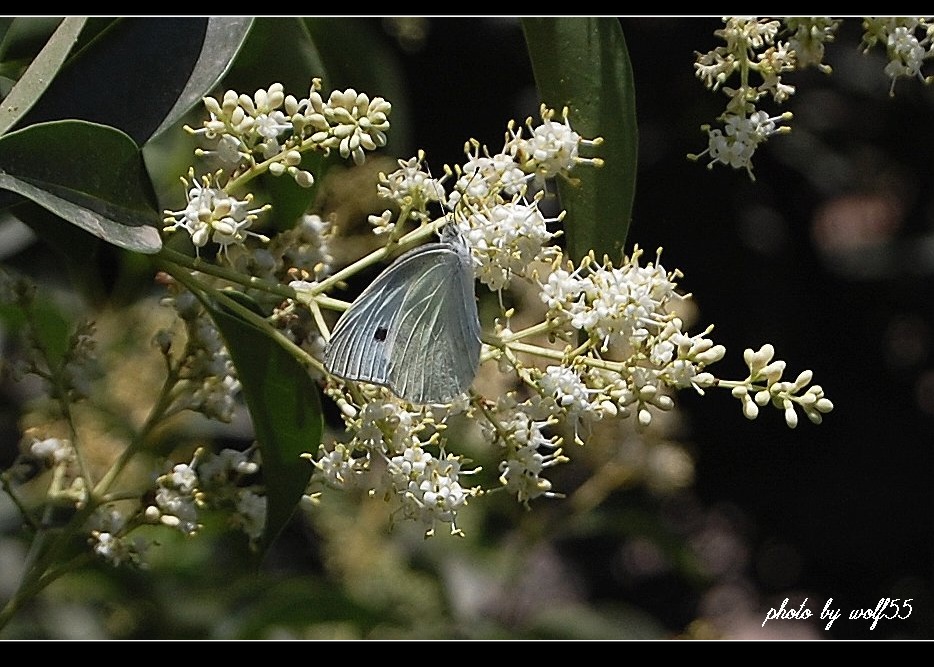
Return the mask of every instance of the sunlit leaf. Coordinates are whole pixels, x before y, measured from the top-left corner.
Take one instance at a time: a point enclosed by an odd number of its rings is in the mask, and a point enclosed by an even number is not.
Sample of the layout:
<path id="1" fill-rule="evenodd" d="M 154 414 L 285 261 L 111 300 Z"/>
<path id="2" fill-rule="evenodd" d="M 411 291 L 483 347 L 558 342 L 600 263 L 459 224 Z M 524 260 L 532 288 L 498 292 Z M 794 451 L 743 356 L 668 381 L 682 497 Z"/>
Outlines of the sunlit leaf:
<path id="1" fill-rule="evenodd" d="M 156 252 L 161 246 L 160 234 L 155 227 L 161 222 L 153 205 L 154 197 L 137 146 L 129 137 L 115 129 L 81 121 L 60 121 L 29 127 L 0 137 L 0 187 L 24 197 L 102 239 L 125 249 L 147 253 Z"/>
<path id="2" fill-rule="evenodd" d="M 176 121 L 216 84 L 227 69 L 249 31 L 251 19 L 235 17 L 127 17 L 113 21 L 68 61 L 35 106 L 19 123 L 20 127 L 59 119 L 81 119 L 121 129 L 139 145 Z"/>
<path id="3" fill-rule="evenodd" d="M 208 21 L 204 41 L 198 59 L 184 89 L 176 100 L 174 107 L 170 110 L 152 136 L 156 136 L 177 122 L 184 114 L 201 101 L 203 97 L 213 89 L 230 67 L 233 61 L 246 39 L 254 20 L 248 17 L 213 17 Z"/>
<path id="4" fill-rule="evenodd" d="M 42 50 L 36 57 L 0 105 L 0 134 L 4 133 L 25 114 L 41 96 L 54 79 L 63 63 L 74 45 L 85 23 L 85 19 L 77 17 L 65 18 Z"/>
<path id="5" fill-rule="evenodd" d="M 598 257 L 605 253 L 617 257 L 625 243 L 630 223 L 635 189 L 637 154 L 637 128 L 632 70 L 621 26 L 617 18 L 564 17 L 560 18 L 524 18 L 522 22 L 538 89 L 545 104 L 560 111 L 565 106 L 569 107 L 571 126 L 586 139 L 602 135 L 605 144 L 594 150 L 606 161 L 602 168 L 580 167 L 572 175 L 580 184 L 573 184 L 558 178 L 559 197 L 568 214 L 564 220 L 569 252 L 577 260 L 593 248 Z"/>

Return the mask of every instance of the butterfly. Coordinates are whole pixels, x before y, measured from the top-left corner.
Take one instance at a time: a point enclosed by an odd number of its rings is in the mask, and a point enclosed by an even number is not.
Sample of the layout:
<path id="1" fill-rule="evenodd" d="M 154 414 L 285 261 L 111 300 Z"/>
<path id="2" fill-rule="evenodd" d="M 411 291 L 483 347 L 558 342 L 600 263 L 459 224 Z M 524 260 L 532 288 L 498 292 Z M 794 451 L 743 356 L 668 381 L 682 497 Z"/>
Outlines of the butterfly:
<path id="1" fill-rule="evenodd" d="M 329 373 L 344 379 L 386 386 L 397 396 L 414 404 L 433 404 L 449 402 L 469 388 L 477 373 L 481 348 L 479 319 L 474 291 L 473 265 L 469 250 L 461 236 L 451 224 L 442 230 L 441 241 L 420 246 L 401 255 L 364 290 L 337 322 L 325 351 L 324 364 Z"/>

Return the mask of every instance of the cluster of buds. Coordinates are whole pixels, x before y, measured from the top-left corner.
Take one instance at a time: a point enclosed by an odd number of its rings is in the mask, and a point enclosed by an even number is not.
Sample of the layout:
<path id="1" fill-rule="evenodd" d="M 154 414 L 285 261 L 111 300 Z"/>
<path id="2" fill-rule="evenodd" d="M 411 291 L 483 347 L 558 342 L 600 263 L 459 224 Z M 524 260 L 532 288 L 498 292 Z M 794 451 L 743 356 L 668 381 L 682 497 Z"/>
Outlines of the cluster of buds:
<path id="1" fill-rule="evenodd" d="M 710 158 L 708 168 L 719 162 L 735 168 L 745 168 L 753 181 L 752 158 L 757 148 L 772 136 L 790 131 L 787 122 L 793 117 L 789 111 L 774 117 L 758 108 L 763 98 L 769 98 L 776 104 L 784 103 L 796 90 L 782 78 L 784 74 L 813 65 L 827 73 L 831 69 L 822 62 L 825 44 L 833 40 L 839 21 L 821 18 L 805 18 L 789 19 L 784 26 L 780 20 L 750 17 L 724 17 L 724 28 L 713 33 L 726 43 L 706 53 L 699 53 L 694 66 L 696 75 L 712 91 L 721 90 L 729 98 L 725 110 L 718 118 L 718 127 L 704 124 L 701 129 L 708 134 L 708 147 L 701 153 L 688 155 L 694 161 L 706 155 Z M 727 85 L 734 76 L 740 78 L 735 88 Z"/>

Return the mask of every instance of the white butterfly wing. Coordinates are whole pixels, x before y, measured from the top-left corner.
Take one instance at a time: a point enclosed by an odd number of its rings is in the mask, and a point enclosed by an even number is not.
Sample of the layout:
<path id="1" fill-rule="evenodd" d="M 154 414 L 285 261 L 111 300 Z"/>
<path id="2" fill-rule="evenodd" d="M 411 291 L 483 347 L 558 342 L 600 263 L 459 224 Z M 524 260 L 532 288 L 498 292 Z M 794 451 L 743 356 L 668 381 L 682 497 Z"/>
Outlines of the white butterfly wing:
<path id="1" fill-rule="evenodd" d="M 402 398 L 418 404 L 446 402 L 467 390 L 475 377 L 479 364 L 480 340 L 471 261 L 465 249 L 442 243 L 432 243 L 415 249 L 401 256 L 364 291 L 337 323 L 325 353 L 325 365 L 331 373 L 346 379 L 385 385 Z"/>

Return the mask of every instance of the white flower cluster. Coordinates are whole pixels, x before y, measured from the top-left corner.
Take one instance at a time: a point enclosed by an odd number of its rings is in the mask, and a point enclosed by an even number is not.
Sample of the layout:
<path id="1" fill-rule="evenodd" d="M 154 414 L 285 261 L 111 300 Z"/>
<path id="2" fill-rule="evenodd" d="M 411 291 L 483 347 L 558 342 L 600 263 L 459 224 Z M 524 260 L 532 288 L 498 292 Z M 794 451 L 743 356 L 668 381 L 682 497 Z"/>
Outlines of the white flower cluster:
<path id="1" fill-rule="evenodd" d="M 838 21 L 820 18 L 796 18 L 783 25 L 780 20 L 750 17 L 726 17 L 723 28 L 714 32 L 726 43 L 706 53 L 699 53 L 694 66 L 696 75 L 711 91 L 721 89 L 729 98 L 725 111 L 718 119 L 723 129 L 706 124 L 701 127 L 708 135 L 708 147 L 702 153 L 688 156 L 695 160 L 709 154 L 709 168 L 718 163 L 745 169 L 753 181 L 752 158 L 757 148 L 771 136 L 789 131 L 788 125 L 779 126 L 778 122 L 791 120 L 790 111 L 774 117 L 756 107 L 764 97 L 771 97 L 776 104 L 784 103 L 796 90 L 782 79 L 783 74 L 812 65 L 828 73 L 830 68 L 821 62 L 825 43 L 833 40 Z M 735 88 L 724 85 L 735 75 L 740 76 L 739 86 Z M 750 80 L 754 74 L 761 80 L 758 84 Z"/>
<path id="2" fill-rule="evenodd" d="M 528 119 L 524 128 L 509 124 L 503 149 L 493 156 L 475 140 L 465 145 L 466 162 L 454 170 L 446 169 L 444 178 L 436 179 L 423 169 L 424 153 L 398 163 L 400 168 L 388 175 L 380 174 L 378 194 L 400 208 L 395 223 L 391 210 L 369 218 L 377 234 L 394 233 L 400 222 L 410 218 L 421 224 L 429 222 L 428 205 L 439 201 L 452 212 L 454 225 L 472 253 L 476 277 L 495 291 L 505 289 L 514 276 L 528 276 L 533 263 L 556 258 L 560 251 L 549 244 L 556 235 L 546 227 L 562 218 L 548 219 L 537 209 L 542 193 L 528 198 L 529 187 L 538 187 L 547 178 L 563 176 L 580 163 L 601 164 L 600 159 L 581 157 L 580 147 L 598 145 L 600 140 L 586 140 L 571 128 L 565 109 L 562 122 L 554 120 L 555 112 L 542 106 L 539 126 Z M 352 442 L 321 448 L 315 464 L 317 480 L 343 489 L 362 480 L 365 474 L 384 469 L 387 475 L 373 485 L 399 501 L 401 516 L 424 523 L 431 535 L 437 522 L 450 523 L 454 533 L 456 512 L 479 490 L 462 488 L 458 476 L 476 471 L 463 471 L 460 457 L 442 453 L 436 458 L 425 449 L 440 438 L 431 413 L 408 411 L 384 389 L 372 389 L 375 393 L 357 409 L 344 396 L 337 396 Z M 536 497 L 552 495 L 550 483 L 540 476 L 545 469 L 565 460 L 553 438 L 542 433 L 551 423 L 545 406 L 524 406 L 521 412 L 514 401 L 507 424 L 489 428 L 490 438 L 503 446 L 500 482 L 524 503 Z M 577 417 L 588 413 L 589 408 L 575 401 L 577 388 L 556 374 L 553 403 L 558 400 Z M 442 181 L 456 174 L 453 192 L 446 196 Z M 503 410 L 490 412 L 493 419 L 506 418 Z M 541 454 L 539 447 L 553 450 Z"/>
<path id="3" fill-rule="evenodd" d="M 791 119 L 790 112 L 771 118 L 765 111 L 756 111 L 749 116 L 731 115 L 726 116 L 724 129 L 712 129 L 708 124 L 703 127 L 708 133 L 708 148 L 698 156 L 708 154 L 710 158 L 709 167 L 718 162 L 736 168 L 745 168 L 753 180 L 752 158 L 759 145 L 784 127 L 778 127 L 776 123 Z"/>
<path id="4" fill-rule="evenodd" d="M 744 416 L 753 420 L 758 414 L 758 408 L 771 402 L 776 407 L 783 410 L 787 425 L 792 428 L 797 427 L 798 417 L 794 407 L 798 406 L 813 423 L 820 424 L 824 415 L 833 409 L 833 403 L 826 398 L 820 385 L 809 385 L 814 374 L 809 370 L 801 372 L 794 381 L 780 381 L 786 365 L 783 360 L 773 360 L 775 350 L 771 344 L 765 344 L 757 352 L 747 348 L 744 353 L 744 359 L 750 370 L 749 376 L 744 383 L 735 385 L 731 394 L 742 402 Z M 807 387 L 803 394 L 797 394 Z"/>
<path id="5" fill-rule="evenodd" d="M 52 477 L 47 494 L 50 499 L 57 502 L 66 502 L 78 508 L 83 507 L 88 499 L 88 490 L 86 480 L 80 473 L 77 458 L 77 454 L 71 442 L 67 439 L 51 437 L 42 439 L 33 439 L 28 451 L 32 457 L 42 462 L 45 467 L 52 470 Z"/>
<path id="6" fill-rule="evenodd" d="M 516 495 L 517 500 L 525 505 L 531 500 L 541 496 L 554 498 L 551 482 L 541 476 L 545 469 L 570 460 L 562 454 L 560 437 L 544 433 L 559 421 L 555 404 L 532 399 L 519 404 L 511 392 L 499 398 L 494 409 L 486 414 L 487 419 L 480 424 L 488 440 L 501 446 L 504 450 L 499 469 L 500 475 L 499 480 L 505 489 Z"/>
<path id="7" fill-rule="evenodd" d="M 565 175 L 578 164 L 602 164 L 601 159 L 580 157 L 580 147 L 600 145 L 601 139 L 586 140 L 571 128 L 565 108 L 562 122 L 554 121 L 555 111 L 542 106 L 542 123 L 536 126 L 527 118 L 528 139 L 523 134 L 523 128 L 509 124 L 503 149 L 493 156 L 475 140 L 465 144 L 467 160 L 452 172 L 457 176 L 452 193 L 446 196 L 442 183 L 445 179 L 434 179 L 422 169 L 423 153 L 407 161 L 399 161 L 400 169 L 388 175 L 380 175 L 379 196 L 395 201 L 402 211 L 399 218 L 411 217 L 420 223 L 427 220 L 427 204 L 441 200 L 453 213 L 453 222 L 470 249 L 474 260 L 476 277 L 494 291 L 503 290 L 514 276 L 527 276 L 529 266 L 538 261 L 547 261 L 557 256 L 558 248 L 548 245 L 558 233 L 548 230 L 548 223 L 558 223 L 563 216 L 547 219 L 538 208 L 542 193 L 529 198 L 529 188 L 538 186 L 547 178 Z M 397 228 L 389 210 L 378 216 L 371 216 L 370 221 L 379 235 Z"/>
<path id="8" fill-rule="evenodd" d="M 372 396 L 359 407 L 352 405 L 346 397 L 331 390 L 341 409 L 348 431 L 354 435 L 349 443 L 337 443 L 330 447 L 320 446 L 317 459 L 308 455 L 316 469 L 313 480 L 341 489 L 349 489 L 362 484 L 370 485 L 374 496 L 382 489 L 386 498 L 394 503 L 404 518 L 420 522 L 426 527 L 426 535 L 432 535 L 437 523 L 450 524 L 452 533 L 459 533 L 456 524 L 456 514 L 478 490 L 462 488 L 459 481 L 459 475 L 476 473 L 478 469 L 463 470 L 463 457 L 443 453 L 436 458 L 425 449 L 438 441 L 438 427 L 431 412 L 408 410 L 384 389 L 374 387 Z"/>
<path id="9" fill-rule="evenodd" d="M 145 556 L 149 546 L 145 540 L 138 537 L 132 538 L 126 535 L 128 526 L 125 517 L 118 511 L 112 507 L 102 506 L 96 509 L 89 522 L 91 529 L 88 541 L 96 555 L 115 567 L 125 564 L 143 565 Z"/>
<path id="10" fill-rule="evenodd" d="M 301 282 L 323 279 L 332 273 L 334 259 L 331 252 L 332 223 L 315 214 L 304 214 L 296 222 L 293 227 L 278 233 L 265 246 L 247 249 L 243 246 L 231 247 L 228 256 L 231 266 L 241 273 L 274 283 L 287 283 L 298 277 L 302 278 Z M 266 291 L 249 289 L 248 293 L 258 300 L 271 299 Z M 273 297 L 276 303 L 280 301 L 278 297 Z"/>
<path id="11" fill-rule="evenodd" d="M 307 187 L 313 184 L 312 174 L 299 168 L 303 150 L 310 148 L 324 151 L 337 150 L 343 158 L 352 157 L 356 164 L 363 164 L 365 153 L 386 145 L 386 132 L 389 128 L 390 103 L 380 97 L 371 98 L 352 89 L 331 92 L 326 100 L 321 96 L 321 79 L 314 79 L 307 98 L 298 99 L 285 93 L 282 83 L 273 83 L 268 90 L 260 89 L 252 96 L 227 89 L 220 101 L 209 96 L 203 99 L 210 116 L 198 130 L 186 129 L 218 143 L 214 151 L 200 150 L 198 155 L 213 155 L 229 166 L 242 165 L 248 168 L 262 161 L 270 161 L 269 170 L 274 175 L 289 174 L 301 185 Z"/>
<path id="12" fill-rule="evenodd" d="M 929 17 L 869 17 L 863 20 L 864 33 L 863 38 L 864 51 L 868 51 L 877 44 L 884 45 L 889 60 L 884 70 L 885 74 L 891 78 L 890 95 L 894 95 L 895 81 L 900 77 L 915 77 L 925 83 L 934 80 L 934 76 L 925 77 L 921 71 L 925 61 L 934 57 L 934 24 Z"/>
<path id="13" fill-rule="evenodd" d="M 202 496 L 198 488 L 199 479 L 196 470 L 197 454 L 190 464 L 176 464 L 171 471 L 156 478 L 156 489 L 153 504 L 145 508 L 144 515 L 147 521 L 160 524 L 177 529 L 184 534 L 191 535 L 199 531 L 198 515 L 199 509 L 204 504 Z"/>
<path id="14" fill-rule="evenodd" d="M 758 415 L 758 407 L 770 403 L 784 410 L 787 424 L 793 428 L 797 423 L 794 407 L 800 407 L 815 424 L 833 407 L 818 384 L 804 390 L 812 380 L 812 372 L 803 371 L 794 382 L 779 382 L 786 362 L 771 360 L 775 350 L 768 344 L 758 352 L 745 351 L 751 375 L 744 381 L 727 383 L 717 379 L 705 369 L 725 356 L 725 349 L 708 338 L 712 325 L 699 334 L 689 335 L 678 312 L 686 298 L 675 291 L 679 271 L 667 272 L 660 264 L 660 249 L 655 262 L 640 266 L 641 250 L 637 247 L 619 268 L 607 261 L 599 265 L 591 255 L 576 270 L 555 268 L 542 284 L 541 297 L 548 308 L 548 320 L 587 336 L 586 342 L 575 350 L 574 367 L 549 367 L 544 375 L 525 375 L 570 414 L 590 420 L 610 416 L 635 414 L 640 428 L 651 423 L 653 410 L 669 411 L 674 404 L 669 391 L 692 387 L 700 393 L 712 386 L 732 387 L 734 396 L 743 401 L 744 414 L 751 419 Z"/>
<path id="15" fill-rule="evenodd" d="M 602 139 L 586 140 L 571 128 L 568 118 L 568 108 L 563 109 L 563 122 L 554 121 L 555 111 L 542 105 L 541 112 L 542 123 L 534 127 L 531 117 L 525 122 L 530 134 L 529 138 L 523 138 L 521 130 L 513 132 L 514 125 L 510 124 L 508 140 L 503 153 L 510 155 L 523 172 L 534 174 L 540 183 L 544 180 L 562 175 L 566 176 L 570 170 L 579 164 L 602 165 L 602 160 L 595 158 L 585 158 L 579 155 L 580 146 L 595 146 L 602 143 Z M 511 195 L 510 180 L 515 181 L 518 172 L 512 174 L 513 178 L 509 178 L 510 165 L 503 164 L 503 179 L 505 192 Z"/>
<path id="16" fill-rule="evenodd" d="M 197 470 L 199 478 L 202 503 L 214 509 L 223 509 L 230 513 L 229 521 L 232 526 L 243 531 L 255 545 L 262 536 L 266 520 L 267 499 L 262 487 L 250 481 L 259 474 L 260 464 L 255 458 L 259 451 L 256 447 L 244 451 L 224 449 L 217 453 L 200 452 Z"/>
<path id="17" fill-rule="evenodd" d="M 705 366 L 720 360 L 726 350 L 705 337 L 712 328 L 691 337 L 685 333 L 677 308 L 682 299 L 675 290 L 680 271 L 668 272 L 660 265 L 660 249 L 654 263 L 639 265 L 643 251 L 637 247 L 619 268 L 606 260 L 600 265 L 589 255 L 575 271 L 556 268 L 542 284 L 541 297 L 547 306 L 550 319 L 587 335 L 586 353 L 590 360 L 583 363 L 584 377 L 575 393 L 577 402 L 588 401 L 577 411 L 596 415 L 637 413 L 639 425 L 646 426 L 652 419 L 652 409 L 667 410 L 674 406 L 666 391 L 668 387 L 680 389 L 704 384 L 697 378 Z M 566 404 L 575 406 L 575 400 L 563 399 Z M 556 376 L 566 371 L 551 370 Z"/>
<path id="18" fill-rule="evenodd" d="M 301 217 L 294 227 L 277 235 L 269 247 L 269 252 L 276 258 L 277 266 L 283 267 L 288 275 L 300 274 L 310 276 L 318 281 L 332 273 L 334 258 L 331 254 L 330 243 L 332 232 L 331 222 L 313 214 L 306 214 Z"/>
<path id="19" fill-rule="evenodd" d="M 190 462 L 177 464 L 168 472 L 155 478 L 152 504 L 140 508 L 139 514 L 126 515 L 112 505 L 103 505 L 97 508 L 89 521 L 89 543 L 96 555 L 115 566 L 127 563 L 144 566 L 145 553 L 151 545 L 145 538 L 130 535 L 140 523 L 159 524 L 177 530 L 186 535 L 195 535 L 202 528 L 199 520 L 202 512 L 209 509 L 218 509 L 228 512 L 230 525 L 244 531 L 254 544 L 262 537 L 266 515 L 266 499 L 262 488 L 249 482 L 259 471 L 259 463 L 253 459 L 258 450 L 252 448 L 244 452 L 227 448 L 216 454 L 198 449 Z"/>
<path id="20" fill-rule="evenodd" d="M 305 214 L 300 217 L 294 226 L 275 235 L 268 244 L 262 247 L 247 248 L 243 246 L 232 247 L 228 255 L 231 267 L 242 274 L 273 284 L 287 284 L 295 290 L 308 290 L 333 273 L 333 259 L 331 242 L 333 231 L 332 223 L 315 214 Z M 247 288 L 243 291 L 261 307 L 267 307 L 273 311 L 268 321 L 291 341 L 312 355 L 319 356 L 323 352 L 325 341 L 307 309 L 297 307 L 292 303 L 283 303 L 281 297 L 261 289 Z"/>
<path id="21" fill-rule="evenodd" d="M 537 498 L 556 496 L 548 470 L 569 460 L 563 449 L 566 438 L 578 445 L 607 418 L 634 416 L 634 427 L 644 434 L 657 415 L 674 408 L 674 390 L 730 387 L 738 398 L 746 390 L 754 407 L 770 402 L 784 411 L 790 427 L 798 408 L 814 421 L 833 407 L 819 386 L 809 387 L 811 372 L 802 373 L 794 382 L 782 382 L 770 361 L 752 368 L 748 378 L 737 382 L 717 379 L 706 369 L 725 356 L 725 348 L 709 339 L 713 326 L 692 335 L 685 328 L 689 297 L 676 292 L 680 271 L 668 271 L 660 264 L 660 249 L 654 260 L 644 264 L 639 246 L 617 267 L 606 257 L 599 263 L 592 252 L 577 265 L 563 262 L 548 225 L 563 218 L 546 219 L 538 210 L 541 190 L 529 200 L 527 194 L 542 178 L 565 177 L 575 165 L 600 161 L 579 156 L 580 147 L 600 143 L 582 139 L 567 122 L 555 122 L 553 111 L 543 108 L 539 127 L 528 121 L 528 139 L 510 123 L 503 151 L 492 156 L 476 142 L 467 142 L 467 161 L 436 180 L 422 168 L 424 154 L 401 162 L 394 173 L 380 176 L 379 194 L 397 204 L 399 213 L 394 222 L 391 210 L 370 218 L 376 233 L 394 233 L 408 217 L 426 225 L 428 204 L 441 200 L 450 213 L 441 238 L 453 228 L 472 253 L 476 277 L 494 290 L 506 289 L 517 276 L 536 287 L 546 310 L 542 322 L 512 332 L 513 309 L 504 311 L 482 353 L 525 385 L 521 390 L 505 391 L 494 401 L 475 394 L 449 406 L 414 411 L 382 387 L 365 385 L 326 389 L 341 410 L 351 442 L 320 446 L 317 456 L 307 455 L 316 468 L 312 481 L 341 489 L 366 488 L 371 496 L 395 499 L 403 517 L 424 522 L 430 535 L 438 522 L 454 524 L 455 515 L 469 497 L 491 491 L 480 487 L 466 490 L 459 484 L 464 460 L 445 451 L 441 441 L 448 416 L 462 412 L 476 423 L 486 442 L 496 445 L 499 486 L 525 505 Z M 666 445 L 639 457 L 658 488 L 676 488 L 690 481 L 692 468 L 679 448 Z M 777 119 L 756 111 L 730 120 L 725 131 L 735 142 L 753 144 L 774 131 Z M 773 24 L 757 24 L 746 36 L 757 47 L 774 42 Z M 529 344 L 529 338 L 543 335 L 566 342 L 564 350 Z M 777 68 L 785 50 L 774 49 L 765 56 Z M 444 198 L 443 180 L 454 175 L 453 193 Z M 778 81 L 773 77 L 763 89 L 780 96 Z M 549 364 L 527 363 L 526 356 L 549 359 Z M 809 46 L 814 51 L 818 32 L 811 30 Z M 745 416 L 755 417 L 746 400 Z M 318 493 L 305 498 L 316 504 Z"/>
<path id="22" fill-rule="evenodd" d="M 836 32 L 841 20 L 826 17 L 788 17 L 783 19 L 788 37 L 788 49 L 796 54 L 797 67 L 802 68 L 814 66 L 824 73 L 831 73 L 831 67 L 823 63 L 826 44 L 834 41 Z"/>
<path id="23" fill-rule="evenodd" d="M 465 489 L 459 482 L 459 475 L 477 471 L 461 471 L 461 457 L 442 452 L 438 458 L 434 457 L 418 444 L 413 444 L 387 462 L 387 471 L 392 480 L 392 487 L 402 503 L 401 512 L 405 518 L 421 523 L 426 529 L 426 537 L 433 535 L 436 523 L 450 523 L 452 534 L 462 534 L 456 526 L 456 514 L 467 502 L 470 497 L 477 494 L 477 489 Z"/>
<path id="24" fill-rule="evenodd" d="M 432 203 L 440 203 L 445 200 L 446 194 L 441 180 L 435 179 L 421 168 L 425 155 L 420 149 L 417 156 L 406 160 L 398 160 L 399 169 L 388 175 L 380 172 L 377 190 L 378 197 L 395 201 L 401 208 L 399 219 L 403 220 L 409 217 L 420 223 L 430 221 L 428 206 Z M 369 216 L 369 221 L 374 227 L 374 233 L 381 234 L 393 233 L 396 228 L 396 223 L 392 221 L 392 212 L 386 209 L 382 214 Z"/>
<path id="25" fill-rule="evenodd" d="M 249 230 L 258 215 L 268 209 L 269 204 L 259 208 L 249 209 L 253 195 L 247 195 L 244 200 L 238 200 L 228 195 L 223 188 L 211 186 L 217 178 L 209 175 L 203 176 L 200 183 L 194 176 L 194 169 L 189 169 L 188 179 L 182 178 L 182 182 L 187 188 L 187 204 L 184 209 L 177 211 L 164 210 L 165 231 L 171 232 L 181 228 L 188 232 L 197 251 L 211 241 L 218 243 L 225 253 L 230 245 L 241 245 L 249 235 L 264 241 L 269 241 L 267 237 Z"/>
<path id="26" fill-rule="evenodd" d="M 170 295 L 163 299 L 162 303 L 175 308 L 186 327 L 187 339 L 185 347 L 177 361 L 179 378 L 183 382 L 175 400 L 179 409 L 187 409 L 199 412 L 210 418 L 227 423 L 232 419 L 241 385 L 236 376 L 236 370 L 222 339 L 213 322 L 206 314 L 195 296 L 172 282 Z M 156 336 L 164 353 L 169 354 L 171 350 L 171 335 L 164 331 Z"/>
<path id="27" fill-rule="evenodd" d="M 792 17 L 779 20 L 753 17 L 725 17 L 723 28 L 714 32 L 726 43 L 706 53 L 699 53 L 694 65 L 696 74 L 711 91 L 721 89 L 729 98 L 725 112 L 717 119 L 723 128 L 701 125 L 708 136 L 708 148 L 701 153 L 688 155 L 694 160 L 709 154 L 709 168 L 718 163 L 746 169 L 752 179 L 752 157 L 757 147 L 771 136 L 789 131 L 790 127 L 776 125 L 779 120 L 788 121 L 793 116 L 789 113 L 773 116 L 756 108 L 761 99 L 769 95 L 776 104 L 784 103 L 796 89 L 783 81 L 782 74 L 814 65 L 824 73 L 831 73 L 831 68 L 822 62 L 826 44 L 833 41 L 841 20 L 825 17 Z M 934 57 L 934 24 L 929 17 L 865 17 L 863 21 L 862 47 L 866 53 L 878 44 L 885 48 L 888 60 L 883 73 L 891 78 L 890 95 L 894 95 L 895 83 L 899 77 L 917 78 L 926 84 L 934 80 L 934 76 L 925 77 L 921 71 L 925 61 Z M 725 85 L 735 74 L 740 78 L 739 86 L 733 89 Z M 762 81 L 756 84 L 750 80 L 754 74 Z"/>
<path id="28" fill-rule="evenodd" d="M 226 255 L 229 247 L 242 245 L 250 235 L 266 242 L 269 238 L 249 230 L 259 214 L 269 209 L 269 205 L 251 209 L 252 194 L 247 194 L 241 199 L 231 196 L 250 178 L 266 171 L 276 177 L 287 173 L 302 187 L 313 186 L 313 175 L 301 167 L 304 152 L 315 149 L 326 154 L 335 149 L 344 158 L 352 158 L 357 165 L 364 163 L 366 153 L 386 145 L 391 104 L 380 97 L 371 98 L 352 89 L 331 92 L 326 101 L 320 94 L 321 81 L 314 78 L 307 98 L 299 99 L 285 93 L 281 83 L 273 83 L 268 90 L 260 89 L 252 96 L 227 89 L 220 100 L 210 97 L 203 98 L 210 116 L 199 129 L 186 128 L 190 133 L 202 136 L 215 144 L 213 149 L 196 149 L 195 156 L 215 158 L 223 168 L 197 179 L 193 168 L 183 180 L 187 193 L 187 205 L 179 211 L 164 210 L 165 231 L 185 230 L 190 234 L 196 251 L 211 241 L 219 244 Z"/>
<path id="29" fill-rule="evenodd" d="M 336 148 L 344 159 L 351 155 L 356 165 L 364 164 L 366 150 L 372 151 L 386 144 L 389 126 L 388 117 L 391 111 L 391 104 L 381 97 L 370 98 L 364 93 L 349 89 L 342 91 L 332 91 L 326 103 L 316 90 L 320 83 L 316 81 L 309 96 L 303 117 L 304 123 L 297 123 L 311 130 L 311 141 L 325 149 Z M 304 106 L 299 102 L 298 111 Z"/>
<path id="30" fill-rule="evenodd" d="M 554 121 L 555 111 L 544 106 L 540 110 L 542 121 L 537 127 L 529 117 L 524 128 L 509 123 L 503 150 L 492 156 L 474 140 L 464 147 L 469 160 L 455 170 L 457 177 L 448 205 L 454 213 L 454 222 L 473 254 L 476 277 L 494 291 L 503 290 L 514 276 L 528 277 L 529 267 L 536 262 L 552 260 L 560 253 L 557 247 L 548 245 L 559 233 L 548 231 L 548 223 L 558 223 L 563 217 L 563 213 L 555 218 L 546 218 L 538 208 L 542 192 L 529 199 L 529 187 L 539 188 L 547 178 L 564 177 L 579 164 L 603 164 L 599 158 L 580 157 L 580 146 L 598 146 L 602 139 L 586 140 L 572 129 L 565 108 L 562 122 Z M 528 138 L 522 135 L 524 129 L 528 130 Z"/>

